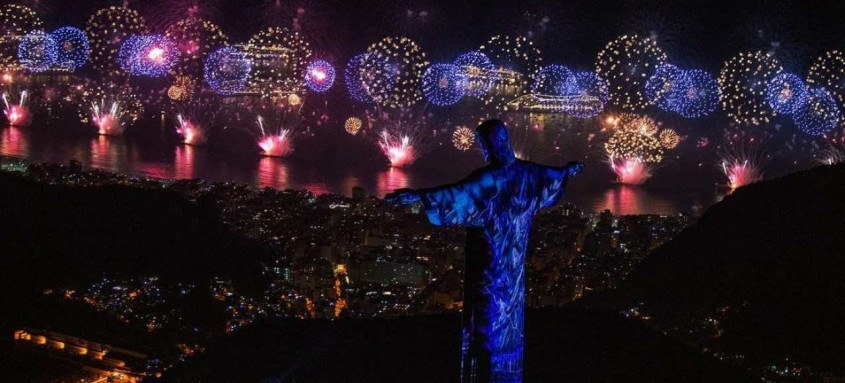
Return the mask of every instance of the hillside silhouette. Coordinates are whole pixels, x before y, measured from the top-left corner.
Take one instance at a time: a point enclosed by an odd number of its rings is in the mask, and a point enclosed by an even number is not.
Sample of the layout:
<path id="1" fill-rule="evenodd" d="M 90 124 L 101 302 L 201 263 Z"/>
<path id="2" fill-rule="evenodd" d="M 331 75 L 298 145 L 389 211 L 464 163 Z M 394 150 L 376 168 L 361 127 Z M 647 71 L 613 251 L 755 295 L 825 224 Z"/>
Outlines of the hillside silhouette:
<path id="1" fill-rule="evenodd" d="M 682 327 L 694 321 L 709 317 L 719 321 L 720 332 L 712 344 L 760 363 L 789 358 L 825 371 L 845 371 L 845 300 L 841 296 L 845 286 L 845 164 L 820 167 L 740 188 L 706 211 L 696 224 L 689 227 L 645 260 L 611 298 L 643 303 L 644 309 L 668 327 Z"/>
<path id="2" fill-rule="evenodd" d="M 212 203 L 190 202 L 174 191 L 113 185 L 79 188 L 37 182 L 14 173 L 0 172 L 0 241 L 3 245 L 0 268 L 0 315 L 16 313 L 21 302 L 31 301 L 47 288 L 72 287 L 91 282 L 105 273 L 116 279 L 152 275 L 183 281 L 201 281 L 215 275 L 245 278 L 258 273 L 259 262 L 269 256 L 265 249 L 225 230 Z M 244 262 L 244 256 L 254 261 Z"/>
<path id="3" fill-rule="evenodd" d="M 746 356 L 754 365 L 788 357 L 822 371 L 840 371 L 845 357 L 845 302 L 838 296 L 845 286 L 845 243 L 845 165 L 824 166 L 741 188 L 705 212 L 701 219 L 643 261 L 615 293 L 586 298 L 585 305 L 611 303 L 621 308 L 635 305 L 652 318 L 651 323 L 626 319 L 614 312 L 568 307 L 527 311 L 526 316 L 526 381 L 567 381 L 732 382 L 749 381 L 747 373 L 702 353 L 702 345 Z M 0 266 L 0 307 L 5 331 L 18 324 L 17 308 L 40 295 L 44 288 L 85 284 L 104 272 L 117 277 L 155 274 L 180 280 L 201 280 L 217 274 L 248 280 L 267 253 L 263 248 L 224 229 L 213 203 L 191 202 L 174 191 L 120 186 L 75 188 L 32 181 L 19 175 L 0 172 L 0 243 L 4 243 Z M 458 314 L 388 319 L 344 319 L 335 321 L 280 319 L 261 321 L 210 343 L 208 349 L 165 375 L 164 381 L 347 381 L 351 382 L 394 381 L 412 382 L 455 381 L 458 372 L 460 329 Z M 662 329 L 682 329 L 705 318 L 717 318 L 719 335 L 701 343 L 662 334 Z M 254 257 L 256 261 L 244 262 L 244 255 Z"/>

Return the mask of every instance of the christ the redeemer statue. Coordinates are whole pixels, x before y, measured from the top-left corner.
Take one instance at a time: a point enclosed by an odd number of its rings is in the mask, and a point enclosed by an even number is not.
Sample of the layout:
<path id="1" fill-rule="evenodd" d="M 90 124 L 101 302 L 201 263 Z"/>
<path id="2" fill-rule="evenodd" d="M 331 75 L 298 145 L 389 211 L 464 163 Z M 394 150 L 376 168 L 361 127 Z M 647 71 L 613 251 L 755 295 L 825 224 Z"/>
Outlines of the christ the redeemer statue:
<path id="1" fill-rule="evenodd" d="M 461 370 L 461 381 L 465 383 L 510 382 L 522 382 L 523 351 L 524 267 L 527 244 L 533 216 L 540 208 L 553 206 L 562 197 L 568 177 L 577 175 L 583 168 L 583 164 L 572 162 L 563 167 L 546 166 L 516 159 L 509 141 L 508 133 L 502 121 L 489 119 L 477 128 L 477 138 L 488 165 L 475 171 L 459 182 L 434 188 L 417 190 L 401 189 L 387 195 L 385 200 L 394 204 L 410 204 L 422 202 L 431 224 L 442 226 L 466 226 L 466 247 Z"/>

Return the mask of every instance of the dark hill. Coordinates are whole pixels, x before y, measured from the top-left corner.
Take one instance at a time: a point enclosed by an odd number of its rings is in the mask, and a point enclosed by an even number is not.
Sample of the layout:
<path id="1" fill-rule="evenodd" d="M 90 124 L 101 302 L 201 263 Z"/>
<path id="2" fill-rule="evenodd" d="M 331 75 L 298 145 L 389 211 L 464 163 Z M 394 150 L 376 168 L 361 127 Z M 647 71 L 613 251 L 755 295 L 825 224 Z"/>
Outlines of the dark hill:
<path id="1" fill-rule="evenodd" d="M 643 303 L 648 311 L 670 326 L 681 326 L 697 319 L 712 317 L 721 320 L 722 333 L 717 340 L 724 348 L 762 362 L 789 357 L 825 371 L 841 371 L 845 360 L 845 301 L 841 296 L 845 288 L 845 164 L 819 167 L 742 188 L 707 210 L 697 223 L 685 230 L 643 262 L 618 290 L 620 298 Z"/>
<path id="2" fill-rule="evenodd" d="M 206 353 L 196 356 L 166 376 L 166 381 L 321 382 L 458 382 L 460 328 L 458 314 L 391 319 L 322 321 L 318 320 L 274 320 L 249 326 L 211 346 Z M 749 381 L 743 374 L 691 350 L 687 346 L 612 313 L 578 310 L 547 309 L 527 312 L 526 321 L 525 382 L 738 382 Z"/>
<path id="3" fill-rule="evenodd" d="M 0 314 L 6 313 L 15 303 L 31 299 L 45 288 L 70 287 L 89 282 L 106 273 L 114 278 L 154 275 L 165 277 L 178 277 L 179 281 L 202 280 L 216 274 L 229 277 L 246 276 L 258 271 L 258 262 L 243 262 L 244 257 L 253 257 L 257 261 L 268 255 L 263 248 L 230 233 L 221 224 L 214 207 L 190 202 L 174 191 L 111 185 L 107 186 L 78 188 L 40 183 L 12 173 L 0 172 L 0 293 Z"/>

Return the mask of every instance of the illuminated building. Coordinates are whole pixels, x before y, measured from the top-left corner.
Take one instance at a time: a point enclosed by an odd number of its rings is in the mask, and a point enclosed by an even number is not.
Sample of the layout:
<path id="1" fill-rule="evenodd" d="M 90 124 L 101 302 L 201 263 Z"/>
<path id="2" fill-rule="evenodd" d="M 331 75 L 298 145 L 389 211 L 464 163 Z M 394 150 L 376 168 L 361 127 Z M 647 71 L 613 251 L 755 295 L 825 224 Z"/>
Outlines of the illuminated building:
<path id="1" fill-rule="evenodd" d="M 147 376 L 147 372 L 142 372 L 138 366 L 142 366 L 149 356 L 144 354 L 59 333 L 28 328 L 22 328 L 14 332 L 14 341 L 29 343 L 45 351 L 60 353 L 62 358 L 70 358 L 83 364 L 86 370 L 94 372 L 110 382 L 123 383 L 139 383 Z"/>
<path id="2" fill-rule="evenodd" d="M 523 111 L 527 112 L 542 113 L 569 114 L 588 114 L 602 110 L 604 105 L 597 97 L 582 95 L 562 95 L 558 96 L 531 94 L 526 94 L 515 99 L 507 104 L 509 110 Z"/>
<path id="3" fill-rule="evenodd" d="M 257 33 L 251 37 L 243 48 L 252 63 L 252 71 L 249 78 L 248 91 L 255 92 L 265 95 L 287 95 L 300 92 L 305 84 L 303 74 L 313 52 L 309 45 L 298 32 L 293 31 L 283 28 L 273 27 Z"/>

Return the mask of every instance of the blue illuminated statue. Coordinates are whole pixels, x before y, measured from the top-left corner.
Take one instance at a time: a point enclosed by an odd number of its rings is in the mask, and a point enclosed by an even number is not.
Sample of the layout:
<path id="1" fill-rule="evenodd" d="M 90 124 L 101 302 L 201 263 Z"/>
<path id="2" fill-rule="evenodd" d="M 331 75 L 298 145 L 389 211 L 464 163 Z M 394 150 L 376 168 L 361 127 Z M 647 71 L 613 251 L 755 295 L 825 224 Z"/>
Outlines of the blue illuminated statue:
<path id="1" fill-rule="evenodd" d="M 458 183 L 434 188 L 416 190 L 400 189 L 385 197 L 388 202 L 396 204 L 409 204 L 421 202 L 431 223 L 440 226 L 466 226 L 466 247 L 461 376 L 463 383 L 522 382 L 523 351 L 524 267 L 527 244 L 533 216 L 540 208 L 553 206 L 562 196 L 568 177 L 577 175 L 583 168 L 582 164 L 573 162 L 563 167 L 546 166 L 516 159 L 510 144 L 507 130 L 500 120 L 488 120 L 477 128 L 477 137 L 488 165 L 475 171 Z"/>

